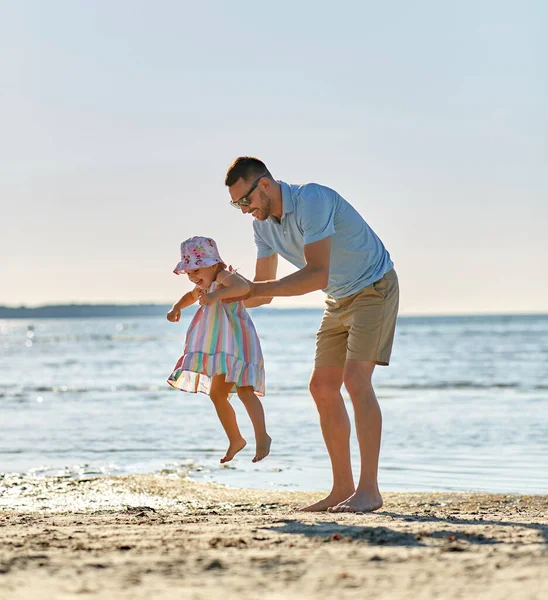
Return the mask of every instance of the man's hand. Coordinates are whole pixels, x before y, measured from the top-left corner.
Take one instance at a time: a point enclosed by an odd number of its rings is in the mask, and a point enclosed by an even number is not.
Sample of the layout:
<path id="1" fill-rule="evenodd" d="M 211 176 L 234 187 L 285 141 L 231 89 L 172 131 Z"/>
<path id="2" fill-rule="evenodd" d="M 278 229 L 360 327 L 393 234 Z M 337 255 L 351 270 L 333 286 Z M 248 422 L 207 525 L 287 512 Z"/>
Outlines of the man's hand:
<path id="1" fill-rule="evenodd" d="M 171 322 L 177 322 L 180 320 L 180 316 L 181 312 L 179 308 L 172 307 L 167 314 L 167 320 Z"/>
<path id="2" fill-rule="evenodd" d="M 240 274 L 238 273 L 239 276 L 246 281 L 249 287 L 249 291 L 244 295 L 236 297 L 227 298 L 223 298 L 222 302 L 226 303 L 230 303 L 239 301 L 243 301 L 252 297 L 253 297 L 254 283 L 249 280 Z M 232 269 L 230 266 L 229 268 L 231 271 Z"/>

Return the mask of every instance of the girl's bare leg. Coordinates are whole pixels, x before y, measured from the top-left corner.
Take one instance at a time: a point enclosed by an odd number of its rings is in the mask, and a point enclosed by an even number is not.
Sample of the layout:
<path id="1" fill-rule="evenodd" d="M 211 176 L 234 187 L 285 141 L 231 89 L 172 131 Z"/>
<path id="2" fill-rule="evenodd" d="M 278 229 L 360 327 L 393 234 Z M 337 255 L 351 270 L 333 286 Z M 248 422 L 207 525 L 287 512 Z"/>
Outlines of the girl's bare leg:
<path id="1" fill-rule="evenodd" d="M 210 393 L 210 397 L 213 403 L 222 426 L 229 440 L 229 447 L 224 457 L 219 460 L 222 463 L 230 462 L 237 453 L 245 447 L 246 441 L 241 434 L 236 419 L 235 413 L 228 399 L 228 396 L 233 384 L 225 382 L 225 375 L 213 376 Z"/>
<path id="2" fill-rule="evenodd" d="M 266 433 L 266 428 L 264 410 L 262 404 L 259 399 L 255 394 L 252 386 L 237 387 L 238 395 L 244 405 L 252 423 L 254 431 L 256 443 L 256 452 L 252 462 L 257 462 L 265 458 L 270 453 L 271 440 L 270 436 Z"/>

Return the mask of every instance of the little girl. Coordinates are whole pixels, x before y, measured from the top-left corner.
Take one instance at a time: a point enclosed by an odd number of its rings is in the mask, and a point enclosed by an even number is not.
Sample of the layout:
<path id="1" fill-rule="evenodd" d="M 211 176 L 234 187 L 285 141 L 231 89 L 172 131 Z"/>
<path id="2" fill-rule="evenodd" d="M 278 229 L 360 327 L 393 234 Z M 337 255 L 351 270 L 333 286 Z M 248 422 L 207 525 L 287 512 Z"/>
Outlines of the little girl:
<path id="1" fill-rule="evenodd" d="M 257 395 L 263 396 L 265 387 L 264 374 L 264 363 L 258 336 L 250 317 L 241 301 L 223 303 L 221 299 L 243 297 L 249 290 L 249 283 L 237 273 L 228 271 L 218 252 L 215 240 L 203 237 L 193 237 L 181 243 L 181 260 L 173 271 L 177 274 L 186 273 L 195 287 L 176 302 L 167 314 L 167 319 L 172 322 L 179 321 L 182 309 L 198 301 L 201 305 L 190 324 L 186 337 L 183 353 L 168 381 L 171 386 L 189 392 L 200 392 L 208 394 L 213 402 L 223 428 L 229 440 L 229 448 L 220 462 L 225 464 L 247 445 L 239 430 L 234 411 L 229 401 L 229 394 L 235 391 L 243 403 L 252 422 L 256 440 L 255 463 L 269 455 L 271 439 L 267 433 L 263 407 Z"/>

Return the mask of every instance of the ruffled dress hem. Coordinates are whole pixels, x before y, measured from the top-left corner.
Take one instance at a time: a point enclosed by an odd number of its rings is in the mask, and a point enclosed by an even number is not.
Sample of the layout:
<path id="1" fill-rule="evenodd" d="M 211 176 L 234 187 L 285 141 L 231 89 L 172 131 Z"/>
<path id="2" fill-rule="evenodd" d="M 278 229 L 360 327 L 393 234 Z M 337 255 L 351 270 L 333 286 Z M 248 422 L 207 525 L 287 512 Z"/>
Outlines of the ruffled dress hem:
<path id="1" fill-rule="evenodd" d="M 234 383 L 231 393 L 236 392 L 236 387 L 252 386 L 257 396 L 264 396 L 265 391 L 264 376 L 264 365 L 245 362 L 233 356 L 223 352 L 212 354 L 208 354 L 200 352 L 192 352 L 184 355 L 180 358 L 168 380 L 169 385 L 177 389 L 193 393 L 203 393 L 209 395 L 211 386 L 211 378 L 216 375 L 225 375 L 225 381 Z"/>

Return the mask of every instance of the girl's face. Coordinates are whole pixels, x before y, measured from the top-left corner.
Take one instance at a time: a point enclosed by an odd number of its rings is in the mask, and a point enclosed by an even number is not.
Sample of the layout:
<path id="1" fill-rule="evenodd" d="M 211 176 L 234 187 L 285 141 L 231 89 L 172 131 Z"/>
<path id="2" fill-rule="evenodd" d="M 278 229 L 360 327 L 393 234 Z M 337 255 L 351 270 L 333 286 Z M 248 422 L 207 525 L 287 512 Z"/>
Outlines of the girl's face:
<path id="1" fill-rule="evenodd" d="M 203 290 L 207 290 L 211 284 L 215 279 L 218 271 L 218 265 L 212 265 L 214 266 L 204 267 L 187 271 L 188 279 L 199 288 Z"/>

